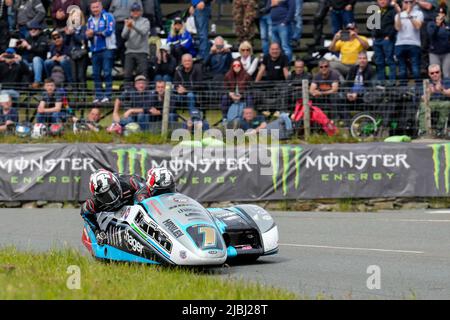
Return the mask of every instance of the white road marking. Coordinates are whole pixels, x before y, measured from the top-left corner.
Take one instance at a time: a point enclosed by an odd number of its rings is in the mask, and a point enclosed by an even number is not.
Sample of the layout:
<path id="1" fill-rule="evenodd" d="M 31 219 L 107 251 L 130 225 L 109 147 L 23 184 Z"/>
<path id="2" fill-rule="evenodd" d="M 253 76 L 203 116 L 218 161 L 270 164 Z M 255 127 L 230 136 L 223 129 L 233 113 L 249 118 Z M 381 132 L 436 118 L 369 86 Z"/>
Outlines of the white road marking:
<path id="1" fill-rule="evenodd" d="M 434 210 L 432 211 L 428 211 L 425 213 L 430 214 L 450 214 L 450 210 Z"/>
<path id="2" fill-rule="evenodd" d="M 303 247 L 308 248 L 332 249 L 345 250 L 351 250 L 366 251 L 387 252 L 398 253 L 419 254 L 424 254 L 424 252 L 422 251 L 396 250 L 394 249 L 386 249 L 370 248 L 366 248 L 344 247 L 328 246 L 320 245 L 313 245 L 291 244 L 286 244 L 280 243 L 279 246 Z"/>
<path id="3" fill-rule="evenodd" d="M 450 222 L 450 220 L 443 220 L 433 219 L 386 219 L 386 221 L 390 221 L 407 222 L 446 222 L 446 223 Z"/>

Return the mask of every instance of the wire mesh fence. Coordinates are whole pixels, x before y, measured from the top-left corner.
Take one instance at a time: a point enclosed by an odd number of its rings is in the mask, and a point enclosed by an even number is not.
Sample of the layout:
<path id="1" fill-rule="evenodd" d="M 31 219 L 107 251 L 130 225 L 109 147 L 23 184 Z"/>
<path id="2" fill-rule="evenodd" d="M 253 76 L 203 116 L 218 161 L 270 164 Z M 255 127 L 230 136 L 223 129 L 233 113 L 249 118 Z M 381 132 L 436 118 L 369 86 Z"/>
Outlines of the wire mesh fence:
<path id="1" fill-rule="evenodd" d="M 250 106 L 269 123 L 278 119 L 281 114 L 288 114 L 301 135 L 304 123 L 300 112 L 303 105 L 302 83 L 297 81 L 230 83 L 207 81 L 194 83 L 183 90 L 179 90 L 180 83 L 168 83 L 163 85 L 164 90 L 158 89 L 158 83 L 150 82 L 147 87 L 139 91 L 131 85 L 116 87 L 110 100 L 105 103 L 94 103 L 95 98 L 94 89 L 78 89 L 78 85 L 72 85 L 70 91 L 62 87 L 55 89 L 61 101 L 61 112 L 65 115 L 59 120 L 70 124 L 73 115 L 79 118 L 87 117 L 92 107 L 97 107 L 101 110 L 103 122 L 118 122 L 123 126 L 131 122 L 137 122 L 143 130 L 150 130 L 160 132 L 165 95 L 170 94 L 170 99 L 166 103 L 169 113 L 168 121 L 172 124 L 169 128 L 186 127 L 189 122 L 202 121 L 207 122 L 205 128 L 222 126 L 230 115 L 230 111 L 237 106 L 240 113 L 234 116 L 242 119 L 242 108 Z M 312 131 L 322 132 L 323 127 L 322 122 L 324 117 L 338 127 L 349 131 L 352 135 L 361 137 L 404 134 L 416 136 L 427 131 L 448 138 L 450 98 L 442 94 L 430 96 L 429 103 L 425 104 L 423 85 L 401 86 L 383 85 L 378 82 L 366 82 L 362 85 L 346 82 L 340 82 L 337 91 L 317 94 L 308 89 L 310 103 Z M 1 90 L 12 97 L 13 105 L 19 112 L 19 122 L 37 122 L 38 106 L 45 93 L 44 89 L 37 90 L 13 84 L 2 84 Z M 426 122 L 425 105 L 430 107 L 431 122 Z M 118 103 L 119 122 L 113 111 Z"/>

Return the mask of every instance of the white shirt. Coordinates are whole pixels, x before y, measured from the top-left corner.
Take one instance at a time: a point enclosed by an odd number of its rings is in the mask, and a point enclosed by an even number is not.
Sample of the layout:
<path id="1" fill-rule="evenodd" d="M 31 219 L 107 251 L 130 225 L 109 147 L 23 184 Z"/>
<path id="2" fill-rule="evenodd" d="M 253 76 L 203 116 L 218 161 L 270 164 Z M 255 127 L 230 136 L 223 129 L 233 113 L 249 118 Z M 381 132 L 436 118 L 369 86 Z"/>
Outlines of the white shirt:
<path id="1" fill-rule="evenodd" d="M 398 31 L 397 36 L 396 42 L 395 46 L 404 45 L 410 45 L 421 46 L 420 34 L 420 30 L 415 28 L 414 27 L 410 19 L 408 19 L 408 15 L 406 11 L 402 11 L 400 14 L 401 24 L 401 30 Z M 410 14 L 414 19 L 422 22 L 424 21 L 424 17 L 422 12 L 416 4 Z M 397 14 L 395 19 L 398 19 L 399 14 Z"/>
<path id="2" fill-rule="evenodd" d="M 257 68 L 258 64 L 258 59 L 253 59 L 253 61 L 251 56 L 249 56 L 246 58 L 245 59 L 242 55 L 240 59 L 245 71 L 252 77 Z"/>

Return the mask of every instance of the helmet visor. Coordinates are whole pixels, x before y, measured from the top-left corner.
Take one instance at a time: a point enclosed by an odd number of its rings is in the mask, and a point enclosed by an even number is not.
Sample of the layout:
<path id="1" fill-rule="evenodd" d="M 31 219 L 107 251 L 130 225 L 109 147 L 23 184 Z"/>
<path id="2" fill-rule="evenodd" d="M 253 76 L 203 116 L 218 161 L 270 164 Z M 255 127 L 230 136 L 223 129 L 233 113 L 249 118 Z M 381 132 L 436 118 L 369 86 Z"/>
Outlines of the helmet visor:
<path id="1" fill-rule="evenodd" d="M 114 184 L 106 191 L 102 193 L 98 193 L 97 192 L 96 197 L 100 202 L 104 204 L 111 205 L 117 202 L 121 196 L 121 190 L 119 185 Z"/>

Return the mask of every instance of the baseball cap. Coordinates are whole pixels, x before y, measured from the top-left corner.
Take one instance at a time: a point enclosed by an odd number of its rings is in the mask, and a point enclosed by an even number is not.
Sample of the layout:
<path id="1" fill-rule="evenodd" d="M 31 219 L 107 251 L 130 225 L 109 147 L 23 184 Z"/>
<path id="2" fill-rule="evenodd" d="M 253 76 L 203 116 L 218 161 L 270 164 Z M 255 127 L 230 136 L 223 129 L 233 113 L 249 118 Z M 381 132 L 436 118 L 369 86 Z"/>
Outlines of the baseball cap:
<path id="1" fill-rule="evenodd" d="M 0 103 L 8 102 L 10 100 L 10 96 L 7 94 L 0 94 Z"/>
<path id="2" fill-rule="evenodd" d="M 143 75 L 140 75 L 136 76 L 134 80 L 135 82 L 140 81 L 147 81 L 147 78 Z"/>
<path id="3" fill-rule="evenodd" d="M 179 23 L 181 23 L 182 25 L 183 21 L 181 17 L 175 17 L 173 21 L 174 21 L 174 24 Z"/>
<path id="4" fill-rule="evenodd" d="M 135 2 L 131 7 L 131 11 L 141 11 L 142 9 L 142 8 L 139 4 Z"/>
<path id="5" fill-rule="evenodd" d="M 10 54 L 15 54 L 16 52 L 14 48 L 7 48 L 5 51 L 5 53 Z"/>
<path id="6" fill-rule="evenodd" d="M 345 28 L 346 29 L 354 29 L 356 27 L 355 23 L 348 23 Z"/>

